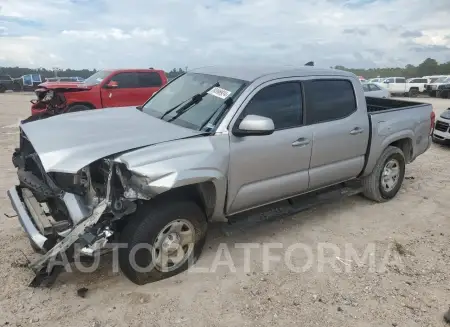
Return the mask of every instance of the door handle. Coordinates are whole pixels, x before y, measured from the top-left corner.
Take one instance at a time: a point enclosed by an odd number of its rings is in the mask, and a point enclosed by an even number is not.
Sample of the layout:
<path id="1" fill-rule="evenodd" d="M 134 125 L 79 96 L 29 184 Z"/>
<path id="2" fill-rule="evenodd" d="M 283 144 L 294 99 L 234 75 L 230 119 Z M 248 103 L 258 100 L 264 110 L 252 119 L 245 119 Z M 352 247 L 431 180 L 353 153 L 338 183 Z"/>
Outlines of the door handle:
<path id="1" fill-rule="evenodd" d="M 363 128 L 357 127 L 355 128 L 351 131 L 350 132 L 351 135 L 355 135 L 363 133 L 365 131 L 362 129 Z"/>
<path id="2" fill-rule="evenodd" d="M 308 145 L 310 142 L 310 140 L 305 138 L 299 138 L 299 139 L 293 142 L 292 145 L 293 147 L 302 146 Z"/>

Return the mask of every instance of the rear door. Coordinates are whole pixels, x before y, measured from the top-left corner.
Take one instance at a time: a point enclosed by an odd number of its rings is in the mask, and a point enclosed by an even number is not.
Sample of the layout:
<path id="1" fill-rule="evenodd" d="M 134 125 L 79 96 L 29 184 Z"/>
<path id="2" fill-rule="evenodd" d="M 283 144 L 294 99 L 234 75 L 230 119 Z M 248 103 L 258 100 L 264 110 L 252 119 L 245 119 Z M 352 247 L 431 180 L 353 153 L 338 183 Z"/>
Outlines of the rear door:
<path id="1" fill-rule="evenodd" d="M 142 104 L 141 98 L 142 98 L 138 91 L 138 77 L 136 72 L 121 72 L 116 74 L 109 78 L 105 83 L 101 90 L 102 103 L 104 108 L 112 107 L 133 106 L 137 106 Z M 108 87 L 109 82 L 114 82 L 118 85 L 113 88 Z"/>
<path id="2" fill-rule="evenodd" d="M 406 80 L 405 78 L 401 78 L 397 77 L 395 78 L 394 91 L 396 93 L 405 93 L 406 91 Z"/>
<path id="3" fill-rule="evenodd" d="M 314 79 L 304 82 L 306 114 L 306 124 L 312 128 L 313 138 L 311 159 L 309 172 L 310 180 L 310 189 L 316 189 L 356 177 L 362 170 L 364 164 L 369 135 L 369 120 L 365 110 L 359 110 L 354 89 L 361 87 L 356 80 L 342 79 Z M 364 106 L 365 102 L 358 104 Z"/>
<path id="4" fill-rule="evenodd" d="M 163 83 L 161 76 L 158 72 L 137 72 L 138 80 L 138 88 L 137 93 L 140 101 L 139 105 L 143 104 L 157 91 L 162 87 Z"/>

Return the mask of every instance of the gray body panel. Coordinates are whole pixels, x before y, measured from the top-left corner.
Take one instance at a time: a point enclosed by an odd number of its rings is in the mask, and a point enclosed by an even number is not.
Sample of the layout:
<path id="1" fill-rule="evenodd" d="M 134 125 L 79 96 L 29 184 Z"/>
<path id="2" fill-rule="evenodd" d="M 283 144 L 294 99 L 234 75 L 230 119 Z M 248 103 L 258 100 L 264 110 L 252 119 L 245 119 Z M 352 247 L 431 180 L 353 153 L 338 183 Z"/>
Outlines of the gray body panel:
<path id="1" fill-rule="evenodd" d="M 38 154 L 45 170 L 49 172 L 56 172 L 75 173 L 80 169 L 98 159 L 124 151 L 150 145 L 193 136 L 201 133 L 156 119 L 138 110 L 134 107 L 103 109 L 69 113 L 20 125 Z"/>
<path id="2" fill-rule="evenodd" d="M 249 85 L 235 101 L 212 135 L 189 138 L 201 133 L 156 119 L 134 109 L 106 109 L 62 115 L 39 122 L 25 124 L 23 128 L 40 156 L 46 171 L 73 172 L 100 158 L 117 153 L 114 161 L 122 163 L 134 174 L 144 178 L 153 196 L 178 187 L 212 181 L 215 188 L 214 197 L 214 210 L 209 219 L 214 220 L 226 220 L 226 216 L 355 178 L 362 173 L 369 174 L 383 151 L 390 143 L 405 137 L 410 138 L 413 145 L 413 158 L 422 153 L 429 147 L 429 130 L 431 106 L 421 105 L 403 110 L 390 110 L 370 115 L 372 120 L 372 139 L 369 147 L 370 126 L 363 89 L 357 77 L 350 73 L 336 70 L 305 67 L 299 69 L 287 68 L 255 68 L 205 67 L 192 71 L 205 74 L 218 75 L 250 81 Z M 268 85 L 285 81 L 300 81 L 324 78 L 348 79 L 354 87 L 357 103 L 357 110 L 343 119 L 276 131 L 272 135 L 239 137 L 232 135 L 231 130 L 239 115 L 258 90 Z M 300 139 L 308 141 L 300 146 L 293 146 Z"/>

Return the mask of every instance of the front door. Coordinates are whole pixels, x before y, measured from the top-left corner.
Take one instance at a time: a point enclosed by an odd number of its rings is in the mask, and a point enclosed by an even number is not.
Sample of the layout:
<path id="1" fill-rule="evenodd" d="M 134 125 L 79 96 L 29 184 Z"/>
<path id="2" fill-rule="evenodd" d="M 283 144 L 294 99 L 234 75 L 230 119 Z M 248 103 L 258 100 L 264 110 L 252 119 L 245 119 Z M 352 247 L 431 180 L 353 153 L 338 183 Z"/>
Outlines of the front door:
<path id="1" fill-rule="evenodd" d="M 138 80 L 136 72 L 123 72 L 115 75 L 111 77 L 109 81 L 106 81 L 105 86 L 101 89 L 102 103 L 105 108 L 115 107 L 136 106 L 141 105 L 145 102 L 142 101 L 142 96 L 139 96 L 138 89 Z M 107 86 L 110 81 L 116 82 L 117 86 L 113 88 L 108 88 Z"/>
<path id="2" fill-rule="evenodd" d="M 229 180 L 226 212 L 231 214 L 287 198 L 308 190 L 309 178 L 308 169 L 310 160 L 312 143 L 312 129 L 303 125 L 303 103 L 301 86 L 300 82 L 290 79 L 281 81 L 266 83 L 257 88 L 243 104 L 244 109 L 238 116 L 237 121 L 233 124 L 239 124 L 240 119 L 250 114 L 268 117 L 274 121 L 275 131 L 272 135 L 236 137 L 230 132 L 230 151 Z"/>

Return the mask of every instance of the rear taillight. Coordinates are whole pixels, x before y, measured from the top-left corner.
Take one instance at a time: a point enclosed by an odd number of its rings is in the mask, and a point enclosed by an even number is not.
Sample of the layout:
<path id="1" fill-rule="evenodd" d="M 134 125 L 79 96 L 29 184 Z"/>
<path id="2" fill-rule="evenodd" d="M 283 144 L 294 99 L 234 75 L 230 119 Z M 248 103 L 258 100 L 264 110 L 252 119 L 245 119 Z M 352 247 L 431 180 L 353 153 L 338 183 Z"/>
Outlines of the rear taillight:
<path id="1" fill-rule="evenodd" d="M 432 112 L 430 114 L 430 121 L 431 119 L 430 128 L 430 135 L 432 135 L 435 123 L 435 113 L 432 109 Z"/>

